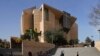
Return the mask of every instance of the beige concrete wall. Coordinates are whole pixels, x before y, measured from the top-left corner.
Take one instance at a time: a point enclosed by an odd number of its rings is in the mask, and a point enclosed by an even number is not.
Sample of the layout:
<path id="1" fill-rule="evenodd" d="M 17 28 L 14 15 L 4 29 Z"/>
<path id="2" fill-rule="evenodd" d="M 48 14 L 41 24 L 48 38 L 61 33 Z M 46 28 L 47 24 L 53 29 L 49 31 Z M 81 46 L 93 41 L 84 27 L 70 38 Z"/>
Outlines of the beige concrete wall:
<path id="1" fill-rule="evenodd" d="M 100 51 L 100 41 L 96 41 L 95 43 L 95 47 Z"/>
<path id="2" fill-rule="evenodd" d="M 54 29 L 55 27 L 54 28 L 55 22 L 54 24 L 55 20 L 55 15 L 49 10 L 48 9 L 49 13 L 49 18 L 48 22 L 45 18 L 44 21 L 44 28 L 45 28 L 44 32 L 48 30 Z"/>
<path id="3" fill-rule="evenodd" d="M 42 11 L 38 9 L 34 9 L 34 30 L 37 29 L 37 33 L 38 32 L 42 31 L 40 29 L 40 23 L 42 19 Z"/>
<path id="4" fill-rule="evenodd" d="M 67 38 L 68 40 L 73 39 L 77 39 L 78 37 L 78 25 L 75 23 L 74 23 L 71 28 L 67 35 Z"/>
<path id="5" fill-rule="evenodd" d="M 24 10 L 22 16 L 21 21 L 21 25 L 22 29 L 20 29 L 24 32 L 22 33 L 25 33 L 25 31 L 33 27 L 32 25 L 34 25 L 30 23 L 32 23 L 32 17 L 33 19 L 32 14 L 33 13 L 27 10 L 25 12 Z"/>
<path id="6" fill-rule="evenodd" d="M 28 56 L 28 52 L 30 51 L 31 52 L 33 56 L 37 56 L 37 53 L 41 51 L 43 51 L 44 52 L 49 50 L 55 47 L 55 45 L 47 43 L 42 43 L 36 42 L 32 40 L 31 41 L 27 40 L 24 40 L 22 46 L 23 46 L 22 49 L 23 56 Z"/>
<path id="7" fill-rule="evenodd" d="M 60 24 L 59 23 L 59 19 L 60 18 L 56 17 L 55 13 L 53 13 L 50 9 L 49 11 L 49 20 L 47 22 L 44 18 L 44 32 L 48 30 L 58 30 L 62 28 Z M 71 29 L 68 34 L 64 32 L 65 33 L 63 33 L 65 38 L 68 37 L 67 39 L 70 39 L 68 40 L 73 39 L 77 39 L 78 37 L 78 27 L 76 23 L 74 23 L 71 28 Z"/>
<path id="8" fill-rule="evenodd" d="M 59 20 L 60 19 L 56 18 L 54 13 L 50 10 L 49 11 L 49 20 L 48 21 L 44 19 L 44 25 L 45 31 L 50 30 L 57 29 L 55 30 L 60 29 Z"/>
<path id="9" fill-rule="evenodd" d="M 41 34 L 44 34 L 42 33 L 43 31 L 42 19 L 42 10 L 36 9 L 35 8 L 33 12 L 34 16 L 34 30 L 38 29 L 37 30 L 37 32 L 38 32 L 42 31 Z M 41 39 L 44 37 L 41 36 L 43 35 L 39 36 L 38 35 L 39 42 L 43 42 L 45 41 Z"/>

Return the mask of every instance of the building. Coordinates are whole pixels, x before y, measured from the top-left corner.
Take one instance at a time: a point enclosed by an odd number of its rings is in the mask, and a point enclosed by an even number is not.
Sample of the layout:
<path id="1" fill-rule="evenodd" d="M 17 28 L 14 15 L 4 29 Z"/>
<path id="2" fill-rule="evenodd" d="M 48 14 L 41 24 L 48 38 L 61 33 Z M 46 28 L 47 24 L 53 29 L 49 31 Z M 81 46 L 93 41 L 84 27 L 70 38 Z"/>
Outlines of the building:
<path id="1" fill-rule="evenodd" d="M 67 37 L 68 42 L 70 39 L 74 40 L 78 40 L 78 24 L 76 23 L 74 23 L 70 29 L 70 30 L 67 35 L 68 39 Z"/>
<path id="2" fill-rule="evenodd" d="M 21 49 L 22 48 L 21 44 L 22 46 L 22 40 L 20 38 L 12 36 L 10 40 L 11 41 L 10 44 L 10 48 L 17 48 Z"/>
<path id="3" fill-rule="evenodd" d="M 68 35 L 68 33 L 70 36 L 71 34 L 75 33 L 77 34 L 72 36 L 74 39 L 74 37 L 77 38 L 78 37 L 77 32 L 78 34 L 77 30 L 74 30 L 76 31 L 74 32 L 69 34 L 69 33 L 70 31 L 71 30 L 72 30 L 71 32 L 73 31 L 72 29 L 77 28 L 76 29 L 78 28 L 77 27 L 75 24 L 75 27 L 72 25 L 77 23 L 75 23 L 76 19 L 76 18 L 72 16 L 68 13 L 64 11 L 61 11 L 57 9 L 47 5 L 48 4 L 42 4 L 40 8 L 38 8 L 34 7 L 23 10 L 21 20 L 21 34 L 24 34 L 26 30 L 31 29 L 36 30 L 37 28 L 37 32 L 40 32 L 41 30 L 41 36 L 39 36 L 39 41 L 41 42 L 45 42 L 44 38 L 45 39 L 44 33 L 49 30 L 56 30 L 63 29 L 64 33 L 64 36 L 68 38 L 69 38 Z"/>

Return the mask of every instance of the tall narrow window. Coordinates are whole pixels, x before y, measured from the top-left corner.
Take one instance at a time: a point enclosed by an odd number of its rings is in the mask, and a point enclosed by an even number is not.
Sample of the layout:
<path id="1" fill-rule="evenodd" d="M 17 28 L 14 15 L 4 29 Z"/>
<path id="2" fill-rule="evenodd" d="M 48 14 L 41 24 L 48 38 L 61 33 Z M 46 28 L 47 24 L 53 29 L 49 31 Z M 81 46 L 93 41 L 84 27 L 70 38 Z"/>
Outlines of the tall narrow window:
<path id="1" fill-rule="evenodd" d="M 60 23 L 63 28 L 63 15 L 62 15 L 59 20 L 59 25 Z"/>
<path id="2" fill-rule="evenodd" d="M 33 29 L 34 27 L 34 15 L 31 15 L 30 20 L 30 28 Z"/>
<path id="3" fill-rule="evenodd" d="M 49 18 L 49 13 L 48 9 L 45 8 L 45 18 L 48 22 Z"/>

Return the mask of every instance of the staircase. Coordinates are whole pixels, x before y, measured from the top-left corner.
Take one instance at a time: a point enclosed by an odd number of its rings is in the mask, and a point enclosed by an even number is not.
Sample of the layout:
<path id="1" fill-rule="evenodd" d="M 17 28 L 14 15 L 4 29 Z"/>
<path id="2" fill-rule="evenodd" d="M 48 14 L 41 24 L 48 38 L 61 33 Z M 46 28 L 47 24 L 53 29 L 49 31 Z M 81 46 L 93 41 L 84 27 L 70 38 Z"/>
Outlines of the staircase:
<path id="1" fill-rule="evenodd" d="M 79 54 L 79 56 L 100 56 L 100 52 L 94 47 L 85 47 L 87 48 L 83 47 L 79 47 L 77 48 L 58 48 L 54 55 L 52 56 L 60 56 L 62 51 L 63 51 L 64 55 L 65 56 L 77 56 L 77 51 Z"/>

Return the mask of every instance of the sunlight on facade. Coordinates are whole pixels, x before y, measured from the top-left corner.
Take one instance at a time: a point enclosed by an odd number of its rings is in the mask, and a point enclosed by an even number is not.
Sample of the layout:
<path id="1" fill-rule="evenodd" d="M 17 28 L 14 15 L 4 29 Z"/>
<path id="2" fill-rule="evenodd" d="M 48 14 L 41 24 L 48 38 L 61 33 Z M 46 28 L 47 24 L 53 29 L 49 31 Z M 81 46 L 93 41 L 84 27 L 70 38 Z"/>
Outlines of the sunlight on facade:
<path id="1" fill-rule="evenodd" d="M 44 37 L 41 37 L 40 40 L 41 44 L 42 43 L 46 42 L 44 41 Z"/>

